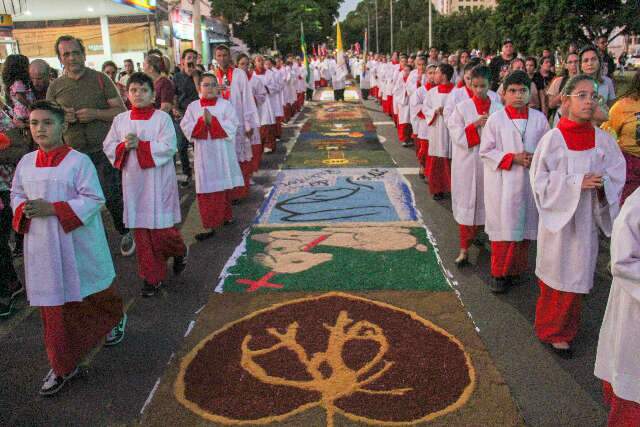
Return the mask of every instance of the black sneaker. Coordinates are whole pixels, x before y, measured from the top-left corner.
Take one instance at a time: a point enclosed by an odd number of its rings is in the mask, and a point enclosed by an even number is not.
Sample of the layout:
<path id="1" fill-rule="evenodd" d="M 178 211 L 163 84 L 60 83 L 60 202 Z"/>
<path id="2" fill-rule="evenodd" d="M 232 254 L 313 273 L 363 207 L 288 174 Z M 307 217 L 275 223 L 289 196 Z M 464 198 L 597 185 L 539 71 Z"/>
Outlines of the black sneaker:
<path id="1" fill-rule="evenodd" d="M 123 339 L 125 335 L 125 329 L 127 322 L 128 318 L 126 313 L 124 313 L 122 318 L 118 324 L 110 331 L 106 338 L 105 342 L 105 346 L 109 347 L 114 346 L 120 343 Z"/>
<path id="2" fill-rule="evenodd" d="M 185 253 L 183 256 L 178 256 L 174 257 L 173 264 L 173 271 L 174 275 L 178 275 L 182 273 L 186 267 L 188 259 L 189 250 L 188 246 Z"/>
<path id="3" fill-rule="evenodd" d="M 508 290 L 508 286 L 506 278 L 502 277 L 498 278 L 495 278 L 491 283 L 490 281 L 489 287 L 492 293 L 497 294 L 505 293 Z"/>
<path id="4" fill-rule="evenodd" d="M 141 292 L 141 296 L 146 298 L 154 296 L 159 290 L 163 285 L 162 281 L 155 285 L 151 284 L 146 281 L 144 281 L 143 287 Z"/>
<path id="5" fill-rule="evenodd" d="M 226 226 L 235 224 L 235 219 L 230 219 L 232 220 L 225 220 L 223 225 L 225 225 Z"/>
<path id="6" fill-rule="evenodd" d="M 40 396 L 51 396 L 57 393 L 62 389 L 65 384 L 73 378 L 78 375 L 79 369 L 76 367 L 72 372 L 66 375 L 62 376 L 56 376 L 52 369 L 44 379 L 44 383 L 41 388 L 39 392 Z"/>
<path id="7" fill-rule="evenodd" d="M 433 200 L 437 201 L 444 200 L 445 196 L 444 197 L 444 193 L 437 193 L 433 195 Z"/>
<path id="8" fill-rule="evenodd" d="M 209 230 L 211 231 L 200 233 L 198 233 L 194 236 L 197 241 L 203 241 L 208 239 L 214 237 L 216 233 L 215 230 Z"/>

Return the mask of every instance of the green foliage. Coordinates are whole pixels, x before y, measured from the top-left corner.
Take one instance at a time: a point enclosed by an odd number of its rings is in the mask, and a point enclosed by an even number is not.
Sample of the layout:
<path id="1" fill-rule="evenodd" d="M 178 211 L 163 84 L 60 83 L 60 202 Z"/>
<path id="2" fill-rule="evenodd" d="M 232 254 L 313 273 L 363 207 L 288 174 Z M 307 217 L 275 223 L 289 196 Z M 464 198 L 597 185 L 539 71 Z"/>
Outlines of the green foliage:
<path id="1" fill-rule="evenodd" d="M 450 51 L 462 48 L 477 48 L 487 51 L 499 51 L 503 38 L 510 37 L 519 51 L 523 53 L 539 54 L 543 48 L 565 48 L 571 41 L 580 45 L 593 42 L 601 34 L 611 40 L 621 34 L 640 33 L 640 2 L 631 0 L 499 0 L 496 9 L 466 9 L 443 17 L 433 10 L 433 44 L 440 49 Z M 394 46 L 396 50 L 414 51 L 428 47 L 427 0 L 394 0 Z M 349 13 L 342 25 L 346 45 L 362 40 L 367 23 L 367 11 L 370 18 L 370 50 L 375 50 L 375 0 L 361 0 L 356 9 Z M 390 46 L 390 16 L 388 0 L 378 0 L 380 51 L 387 52 Z"/>
<path id="2" fill-rule="evenodd" d="M 224 16 L 234 26 L 234 35 L 244 41 L 254 51 L 273 48 L 274 36 L 277 41 L 277 47 L 282 53 L 299 52 L 300 48 L 300 22 L 304 23 L 305 38 L 308 44 L 326 41 L 327 36 L 335 37 L 333 30 L 333 24 L 338 14 L 339 7 L 343 0 L 211 0 L 212 14 Z"/>

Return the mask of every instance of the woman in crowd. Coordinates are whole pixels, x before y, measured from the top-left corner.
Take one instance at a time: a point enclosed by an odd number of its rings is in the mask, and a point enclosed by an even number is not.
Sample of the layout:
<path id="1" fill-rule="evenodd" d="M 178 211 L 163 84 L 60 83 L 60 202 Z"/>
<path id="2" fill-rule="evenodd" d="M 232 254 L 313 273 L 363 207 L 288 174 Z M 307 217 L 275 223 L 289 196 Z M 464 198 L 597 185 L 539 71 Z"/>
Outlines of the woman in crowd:
<path id="1" fill-rule="evenodd" d="M 114 83 L 125 105 L 130 109 L 130 105 L 127 97 L 126 90 L 125 86 L 121 83 L 117 81 L 118 69 L 117 65 L 113 61 L 109 60 L 104 62 L 102 66 L 101 71 L 109 77 Z"/>
<path id="2" fill-rule="evenodd" d="M 578 74 L 579 70 L 579 55 L 576 53 L 569 53 L 566 57 L 564 63 L 564 68 L 562 74 L 554 79 L 547 90 L 547 105 L 549 109 L 549 116 L 553 118 L 553 125 L 557 124 L 560 117 L 560 112 L 559 108 L 561 103 L 561 93 L 568 80 Z"/>
<path id="3" fill-rule="evenodd" d="M 579 55 L 581 72 L 595 79 L 598 84 L 599 106 L 594 116 L 594 123 L 599 125 L 608 119 L 608 110 L 616 99 L 614 86 L 612 80 L 608 77 L 602 75 L 601 68 L 601 59 L 596 46 L 585 46 L 580 51 Z"/>

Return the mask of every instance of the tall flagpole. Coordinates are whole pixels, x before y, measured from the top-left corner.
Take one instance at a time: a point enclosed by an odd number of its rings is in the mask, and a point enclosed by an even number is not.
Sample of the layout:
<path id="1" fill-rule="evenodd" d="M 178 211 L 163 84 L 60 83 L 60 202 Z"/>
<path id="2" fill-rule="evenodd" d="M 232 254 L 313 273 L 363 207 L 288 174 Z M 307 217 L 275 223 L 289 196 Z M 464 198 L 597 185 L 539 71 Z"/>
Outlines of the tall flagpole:
<path id="1" fill-rule="evenodd" d="M 375 0 L 375 6 L 376 34 L 376 53 L 380 53 L 379 42 L 378 22 L 379 21 L 378 16 L 378 0 Z"/>
<path id="2" fill-rule="evenodd" d="M 392 54 L 394 50 L 393 41 L 393 33 L 394 35 L 393 26 L 393 0 L 390 0 L 390 51 Z"/>
<path id="3" fill-rule="evenodd" d="M 429 48 L 433 47 L 432 38 L 432 0 L 427 0 L 428 2 L 428 17 L 429 37 Z"/>
<path id="4" fill-rule="evenodd" d="M 366 49 L 366 53 L 368 56 L 369 50 L 369 43 L 368 38 L 370 35 L 370 0 L 367 0 L 367 41 L 365 49 Z"/>

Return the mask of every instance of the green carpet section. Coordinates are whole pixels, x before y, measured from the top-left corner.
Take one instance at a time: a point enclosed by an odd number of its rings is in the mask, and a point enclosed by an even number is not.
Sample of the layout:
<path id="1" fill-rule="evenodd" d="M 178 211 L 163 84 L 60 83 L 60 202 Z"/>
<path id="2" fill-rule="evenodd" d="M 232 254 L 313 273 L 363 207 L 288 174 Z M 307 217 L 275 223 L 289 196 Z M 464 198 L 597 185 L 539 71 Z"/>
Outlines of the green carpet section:
<path id="1" fill-rule="evenodd" d="M 285 168 L 370 167 L 393 167 L 395 163 L 379 141 L 375 128 L 366 110 L 362 104 L 328 102 L 318 105 L 302 128 L 297 140 L 285 163 Z"/>
<path id="2" fill-rule="evenodd" d="M 406 290 L 447 291 L 451 290 L 440 268 L 433 248 L 428 241 L 425 230 L 418 227 L 345 227 L 254 228 L 247 240 L 246 252 L 238 258 L 236 265 L 229 269 L 223 288 L 224 292 L 308 291 L 345 290 Z"/>

